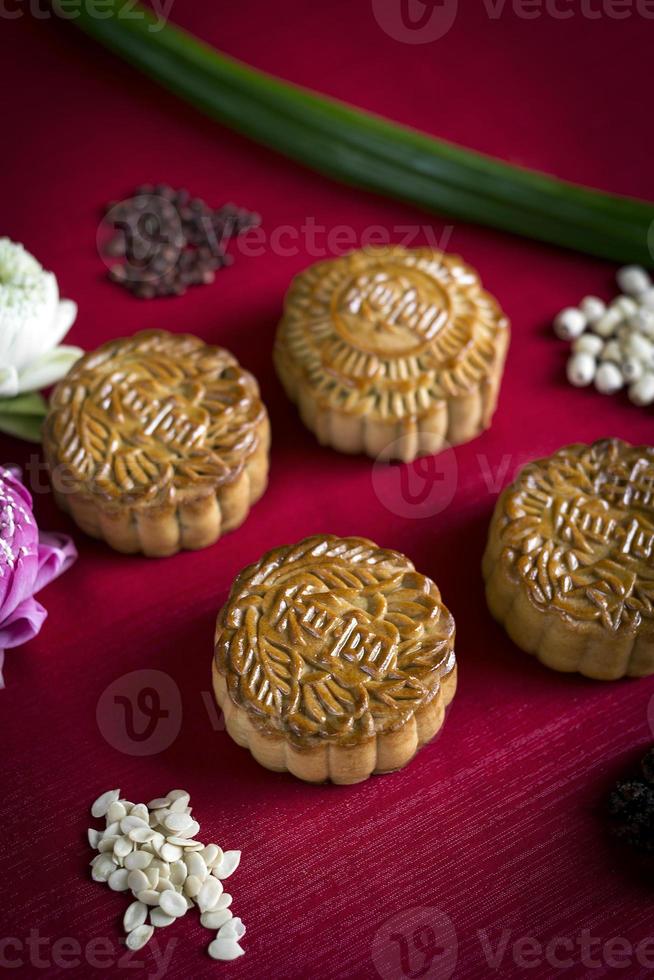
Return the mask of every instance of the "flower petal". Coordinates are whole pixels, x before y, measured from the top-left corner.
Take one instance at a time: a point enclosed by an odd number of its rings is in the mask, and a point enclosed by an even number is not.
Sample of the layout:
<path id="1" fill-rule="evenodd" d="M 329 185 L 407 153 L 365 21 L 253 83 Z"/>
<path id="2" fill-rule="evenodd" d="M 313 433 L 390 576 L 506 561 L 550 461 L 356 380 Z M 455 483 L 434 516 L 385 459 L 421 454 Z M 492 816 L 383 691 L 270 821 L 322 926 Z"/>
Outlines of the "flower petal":
<path id="1" fill-rule="evenodd" d="M 29 597 L 19 604 L 7 618 L 0 623 L 0 650 L 21 645 L 37 635 L 47 615 L 45 608 L 37 601 L 33 597 Z"/>
<path id="2" fill-rule="evenodd" d="M 63 299 L 59 301 L 54 321 L 53 328 L 49 338 L 52 347 L 55 347 L 63 339 L 70 329 L 77 316 L 78 309 L 77 305 L 73 300 Z"/>
<path id="3" fill-rule="evenodd" d="M 0 367 L 0 397 L 12 397 L 19 393 L 18 380 L 18 373 L 13 365 Z"/>
<path id="4" fill-rule="evenodd" d="M 38 555 L 39 565 L 34 589 L 35 593 L 65 571 L 77 558 L 76 548 L 71 538 L 64 534 L 53 532 L 40 532 L 39 539 Z"/>
<path id="5" fill-rule="evenodd" d="M 43 355 L 18 375 L 18 392 L 32 391 L 44 388 L 60 380 L 74 363 L 82 356 L 83 352 L 80 348 L 69 346 L 59 346 Z"/>

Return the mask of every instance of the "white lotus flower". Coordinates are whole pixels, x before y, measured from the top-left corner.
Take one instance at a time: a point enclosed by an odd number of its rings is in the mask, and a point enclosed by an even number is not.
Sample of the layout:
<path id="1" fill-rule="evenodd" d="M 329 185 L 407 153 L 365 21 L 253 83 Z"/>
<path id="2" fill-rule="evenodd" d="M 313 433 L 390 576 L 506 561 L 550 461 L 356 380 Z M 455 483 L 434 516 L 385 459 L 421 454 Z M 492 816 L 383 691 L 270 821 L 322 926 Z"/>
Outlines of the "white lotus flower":
<path id="1" fill-rule="evenodd" d="M 35 258 L 20 245 L 12 242 L 7 238 L 0 238 L 0 398 L 13 397 L 21 393 L 39 390 L 59 380 L 83 353 L 78 347 L 59 345 L 77 316 L 77 305 L 71 300 L 60 300 L 57 280 L 53 273 L 45 271 Z"/>

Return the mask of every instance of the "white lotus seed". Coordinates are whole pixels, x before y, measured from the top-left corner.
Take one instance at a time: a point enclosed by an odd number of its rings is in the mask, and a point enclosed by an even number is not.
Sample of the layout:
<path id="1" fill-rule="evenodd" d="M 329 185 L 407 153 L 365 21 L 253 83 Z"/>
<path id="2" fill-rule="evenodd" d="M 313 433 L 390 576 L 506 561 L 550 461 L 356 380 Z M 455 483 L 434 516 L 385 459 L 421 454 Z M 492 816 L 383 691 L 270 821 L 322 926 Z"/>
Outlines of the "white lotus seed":
<path id="1" fill-rule="evenodd" d="M 580 336 L 585 329 L 587 323 L 586 318 L 579 308 L 569 307 L 561 311 L 556 317 L 553 324 L 554 332 L 560 339 L 567 340 L 572 340 Z"/>
<path id="2" fill-rule="evenodd" d="M 643 360 L 648 360 L 654 349 L 654 345 L 648 339 L 638 332 L 633 331 L 624 347 L 629 354 Z"/>
<path id="3" fill-rule="evenodd" d="M 573 355 L 568 361 L 567 366 L 567 376 L 569 383 L 576 387 L 584 387 L 592 383 L 596 372 L 596 362 L 594 357 L 587 353 L 582 352 Z"/>
<path id="4" fill-rule="evenodd" d="M 620 313 L 616 308 L 612 307 L 607 310 L 597 321 L 592 324 L 593 331 L 603 338 L 607 338 L 613 335 L 617 330 L 623 319 Z"/>
<path id="5" fill-rule="evenodd" d="M 643 362 L 639 359 L 632 356 L 627 356 L 622 362 L 621 368 L 624 379 L 629 384 L 639 381 L 645 372 Z"/>
<path id="6" fill-rule="evenodd" d="M 648 338 L 654 338 L 654 309 L 640 308 L 629 320 L 630 327 L 634 330 L 641 333 Z"/>
<path id="7" fill-rule="evenodd" d="M 645 269 L 640 266 L 634 265 L 622 267 L 617 273 L 616 278 L 619 287 L 622 292 L 633 296 L 637 296 L 645 292 L 652 284 L 649 275 Z"/>
<path id="8" fill-rule="evenodd" d="M 623 357 L 621 344 L 615 339 L 611 339 L 605 344 L 601 353 L 601 362 L 610 361 L 620 364 Z"/>
<path id="9" fill-rule="evenodd" d="M 597 370 L 595 377 L 595 386 L 598 391 L 603 394 L 612 394 L 618 391 L 623 387 L 624 381 L 620 368 L 612 362 L 608 361 L 601 364 Z"/>
<path id="10" fill-rule="evenodd" d="M 628 394 L 633 404 L 640 406 L 646 406 L 654 403 L 654 373 L 646 373 L 636 382 L 630 386 Z"/>
<path id="11" fill-rule="evenodd" d="M 585 353 L 598 358 L 603 349 L 604 343 L 601 337 L 593 333 L 585 332 L 571 344 L 573 353 Z"/>
<path id="12" fill-rule="evenodd" d="M 591 324 L 595 322 L 603 315 L 606 310 L 606 305 L 602 299 L 591 295 L 584 297 L 579 305 L 580 310 L 584 315 L 588 323 Z"/>
<path id="13" fill-rule="evenodd" d="M 634 298 L 629 296 L 621 295 L 612 300 L 611 308 L 617 310 L 623 319 L 625 319 L 635 314 L 638 309 L 638 304 Z"/>

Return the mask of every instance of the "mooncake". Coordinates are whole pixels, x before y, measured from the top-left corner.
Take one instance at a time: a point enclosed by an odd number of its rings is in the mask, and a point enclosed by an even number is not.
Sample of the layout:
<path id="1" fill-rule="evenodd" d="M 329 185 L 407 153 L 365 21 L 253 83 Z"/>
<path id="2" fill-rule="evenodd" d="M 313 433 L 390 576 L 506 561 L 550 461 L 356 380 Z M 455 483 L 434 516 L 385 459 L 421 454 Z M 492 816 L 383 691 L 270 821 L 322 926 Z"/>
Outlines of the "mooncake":
<path id="1" fill-rule="evenodd" d="M 525 467 L 499 498 L 493 515 L 483 566 L 489 609 L 519 647 L 557 671 L 576 671 L 588 677 L 607 680 L 654 673 L 654 448 L 632 446 L 616 438 L 590 444 L 574 444 Z"/>
<path id="2" fill-rule="evenodd" d="M 373 774 L 400 769 L 438 732 L 456 688 L 455 625 L 434 582 L 417 572 L 408 558 L 363 538 L 319 535 L 269 552 L 239 575 L 217 620 L 213 666 L 213 687 L 231 737 L 267 769 L 290 772 L 301 779 L 314 782 L 356 783 Z"/>
<path id="3" fill-rule="evenodd" d="M 167 557 L 182 549 L 204 548 L 244 521 L 251 506 L 265 491 L 268 470 L 269 420 L 255 379 L 223 348 L 208 345 L 194 336 L 147 330 L 132 337 L 110 341 L 78 361 L 54 390 L 44 427 L 43 446 L 57 500 L 83 530 L 121 552 Z"/>
<path id="4" fill-rule="evenodd" d="M 495 299 L 482 289 L 477 273 L 457 256 L 428 248 L 366 249 L 315 264 L 296 277 L 289 290 L 274 349 L 276 369 L 289 397 L 298 404 L 301 418 L 321 443 L 347 453 L 365 453 L 377 459 L 411 460 L 472 439 L 490 426 L 497 400 L 509 338 L 509 324 Z"/>

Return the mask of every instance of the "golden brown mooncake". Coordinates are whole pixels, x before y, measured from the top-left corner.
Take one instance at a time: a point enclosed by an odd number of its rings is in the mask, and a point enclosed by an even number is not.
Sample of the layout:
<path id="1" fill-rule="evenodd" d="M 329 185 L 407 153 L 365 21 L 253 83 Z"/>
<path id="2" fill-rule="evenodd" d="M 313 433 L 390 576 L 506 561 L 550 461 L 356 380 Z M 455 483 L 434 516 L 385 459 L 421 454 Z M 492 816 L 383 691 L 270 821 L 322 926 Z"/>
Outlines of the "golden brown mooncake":
<path id="1" fill-rule="evenodd" d="M 268 469 L 269 423 L 256 380 L 223 348 L 208 345 L 193 336 L 146 330 L 129 338 L 113 340 L 81 358 L 54 390 L 44 428 L 44 450 L 57 500 L 87 534 L 104 540 L 117 551 L 158 556 L 205 547 L 244 521 L 251 506 L 265 491 Z"/>
<path id="2" fill-rule="evenodd" d="M 470 440 L 490 426 L 496 405 L 509 339 L 509 324 L 494 298 L 482 289 L 477 273 L 458 257 L 428 248 L 389 247 L 382 249 L 366 249 L 313 265 L 294 279 L 286 298 L 284 314 L 277 333 L 274 355 L 277 371 L 289 397 L 298 404 L 303 423 L 316 434 L 320 442 L 346 453 L 366 453 L 374 458 L 410 460 Z"/>
<path id="3" fill-rule="evenodd" d="M 575 444 L 526 466 L 499 498 L 493 515 L 483 567 L 489 609 L 517 645 L 556 671 L 575 671 L 592 678 L 610 680 L 628 676 L 644 676 L 654 672 L 654 449 L 611 439 L 589 445 Z"/>
<path id="4" fill-rule="evenodd" d="M 435 584 L 415 570 L 408 558 L 398 552 L 382 549 L 366 539 L 318 535 L 268 553 L 237 576 L 228 601 L 217 618 L 213 672 L 214 694 L 224 714 L 228 732 L 239 745 L 248 747 L 260 765 L 314 782 L 356 783 L 372 775 L 402 768 L 439 730 L 456 687 L 455 626 Z"/>

